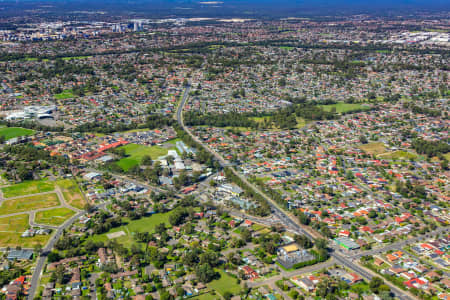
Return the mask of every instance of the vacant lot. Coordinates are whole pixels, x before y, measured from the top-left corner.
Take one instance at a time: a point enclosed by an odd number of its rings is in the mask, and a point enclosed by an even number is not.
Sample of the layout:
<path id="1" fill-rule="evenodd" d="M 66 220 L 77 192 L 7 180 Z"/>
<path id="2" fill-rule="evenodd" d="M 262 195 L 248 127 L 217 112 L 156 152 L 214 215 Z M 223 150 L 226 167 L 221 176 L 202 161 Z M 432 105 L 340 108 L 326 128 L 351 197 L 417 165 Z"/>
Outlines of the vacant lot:
<path id="1" fill-rule="evenodd" d="M 57 206 L 60 204 L 58 197 L 55 193 L 50 193 L 52 194 L 37 195 L 18 198 L 13 199 L 9 200 L 5 200 L 0 207 L 0 215 L 5 215 L 14 213 L 23 212 L 34 210 L 42 208 L 47 208 Z"/>
<path id="2" fill-rule="evenodd" d="M 144 156 L 149 155 L 153 160 L 168 153 L 168 150 L 162 147 L 158 146 L 150 146 L 152 147 L 142 145 L 134 144 L 130 144 L 120 147 L 124 149 L 128 157 L 124 158 L 116 163 L 126 171 L 130 169 L 130 168 L 139 164 Z"/>
<path id="3" fill-rule="evenodd" d="M 84 209 L 84 207 L 86 203 L 85 199 L 81 193 L 76 182 L 74 180 L 70 179 L 65 179 L 57 181 L 57 184 L 60 188 L 63 194 L 65 201 L 70 205 L 76 208 L 80 209 Z"/>
<path id="4" fill-rule="evenodd" d="M 37 212 L 35 218 L 35 223 L 39 224 L 50 225 L 58 226 L 62 224 L 76 213 L 74 211 L 64 207 L 61 208 L 57 208 L 49 210 Z"/>
<path id="5" fill-rule="evenodd" d="M 239 293 L 241 289 L 240 285 L 237 283 L 237 279 L 220 270 L 219 272 L 220 274 L 220 278 L 212 281 L 208 284 L 208 287 L 216 291 L 222 295 L 227 291 L 231 292 L 234 295 L 240 294 Z"/>
<path id="6" fill-rule="evenodd" d="M 44 180 L 34 180 L 30 181 L 26 181 L 21 183 L 6 187 L 2 188 L 3 196 L 6 198 L 21 196 L 32 194 L 47 192 L 53 191 L 55 188 L 54 183 Z"/>
<path id="7" fill-rule="evenodd" d="M 367 153 L 375 155 L 378 155 L 386 152 L 386 149 L 383 143 L 381 142 L 371 142 L 373 143 L 364 144 L 359 146 L 359 148 Z"/>
<path id="8" fill-rule="evenodd" d="M 21 235 L 25 230 L 29 228 L 29 220 L 27 214 L 10 217 L 6 217 L 0 218 L 0 247 L 14 247 L 18 246 L 25 247 L 31 247 L 31 248 L 35 245 L 39 244 L 43 246 L 45 245 L 50 237 L 50 235 L 41 235 L 33 237 L 26 238 L 22 238 Z"/>
<path id="9" fill-rule="evenodd" d="M 134 220 L 124 219 L 125 222 L 128 222 L 128 224 L 112 229 L 108 232 L 99 235 L 95 235 L 90 238 L 96 241 L 107 241 L 108 239 L 107 234 L 123 231 L 126 234 L 114 239 L 118 242 L 122 244 L 126 247 L 130 247 L 135 241 L 133 238 L 133 233 L 138 232 L 147 232 L 152 233 L 157 225 L 164 223 L 166 224 L 166 228 L 170 226 L 168 221 L 170 216 L 173 212 L 169 212 L 165 213 L 161 213 L 155 214 L 151 216 L 142 218 L 138 220 Z"/>
<path id="10" fill-rule="evenodd" d="M 66 90 L 58 94 L 55 94 L 54 97 L 59 100 L 64 99 L 72 98 L 76 96 L 72 93 L 72 91 L 70 90 Z"/>
<path id="11" fill-rule="evenodd" d="M 4 137 L 6 141 L 7 140 L 21 136 L 28 136 L 34 134 L 35 131 L 34 130 L 16 127 L 4 127 L 0 128 L 0 136 Z"/>
<path id="12" fill-rule="evenodd" d="M 379 158 L 390 159 L 405 159 L 407 160 L 412 159 L 416 159 L 418 156 L 416 154 L 404 151 L 399 150 L 397 151 L 391 152 L 378 155 Z"/>

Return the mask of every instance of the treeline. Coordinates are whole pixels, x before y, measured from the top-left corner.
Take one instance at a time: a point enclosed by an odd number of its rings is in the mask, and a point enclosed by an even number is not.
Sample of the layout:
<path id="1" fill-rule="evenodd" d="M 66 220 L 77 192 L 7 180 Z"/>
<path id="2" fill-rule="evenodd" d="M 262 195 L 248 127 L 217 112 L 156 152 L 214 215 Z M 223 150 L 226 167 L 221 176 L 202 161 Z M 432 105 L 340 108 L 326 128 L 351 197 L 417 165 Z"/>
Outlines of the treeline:
<path id="1" fill-rule="evenodd" d="M 417 114 L 423 114 L 434 117 L 437 117 L 441 115 L 441 111 L 440 110 L 432 109 L 424 107 L 421 107 L 413 104 L 409 107 L 411 110 L 413 112 Z M 407 103 L 405 106 L 408 107 Z"/>
<path id="2" fill-rule="evenodd" d="M 258 193 L 242 181 L 239 177 L 234 174 L 230 168 L 224 168 L 225 174 L 228 179 L 238 185 L 244 192 L 244 196 L 252 199 L 257 202 L 258 202 L 258 206 L 250 209 L 249 212 L 259 216 L 268 216 L 270 213 L 270 207 L 265 199 Z"/>
<path id="3" fill-rule="evenodd" d="M 202 126 L 204 125 L 218 127 L 243 127 L 253 129 L 261 129 L 275 127 L 282 129 L 293 129 L 297 127 L 297 117 L 309 120 L 328 120 L 336 118 L 338 116 L 336 112 L 323 110 L 323 108 L 311 102 L 306 102 L 306 98 L 294 98 L 290 99 L 294 104 L 287 107 L 271 113 L 242 113 L 232 112 L 223 114 L 213 113 L 204 114 L 197 112 L 187 112 L 184 116 L 185 124 L 189 126 Z M 254 117 L 264 117 L 267 119 L 263 122 L 259 123 L 252 119 Z"/>
<path id="4" fill-rule="evenodd" d="M 44 150 L 35 148 L 32 144 L 21 144 L 23 145 L 5 146 L 2 151 L 8 155 L 0 160 L 0 166 L 5 172 L 6 178 L 10 180 L 21 180 L 21 181 L 34 179 L 34 178 L 39 176 L 39 171 L 44 170 L 53 165 L 56 165 L 67 168 L 70 162 L 68 158 L 61 156 L 50 156 L 49 152 Z"/>
<path id="5" fill-rule="evenodd" d="M 215 169 L 220 169 L 220 165 L 215 159 L 213 155 L 207 151 L 198 143 L 194 140 L 193 140 L 191 136 L 182 129 L 178 124 L 174 124 L 173 127 L 177 133 L 177 137 L 178 137 L 187 145 L 192 148 L 195 148 L 197 152 L 196 151 L 195 157 L 198 162 L 202 164 L 206 164 L 207 166 L 212 168 Z"/>
<path id="6" fill-rule="evenodd" d="M 127 124 L 120 123 L 112 125 L 109 125 L 105 123 L 93 122 L 81 124 L 71 131 L 76 132 L 95 132 L 99 133 L 108 134 L 116 132 L 124 131 L 136 129 L 146 129 L 144 128 L 153 129 L 158 128 L 166 126 L 170 126 L 174 124 L 174 120 L 169 117 L 162 116 L 162 115 L 153 114 L 148 116 L 145 123 L 135 123 L 135 122 Z"/>
<path id="7" fill-rule="evenodd" d="M 258 128 L 258 123 L 250 119 L 248 114 L 242 114 L 233 112 L 222 114 L 212 113 L 202 114 L 198 112 L 188 112 L 184 114 L 184 121 L 186 125 L 191 126 L 201 126 L 205 125 L 219 127 L 225 127 L 229 126 L 234 127 L 247 127 L 255 129 Z"/>
<path id="8" fill-rule="evenodd" d="M 261 181 L 257 180 L 254 180 L 254 178 L 252 178 L 252 181 L 258 185 L 260 189 L 272 199 L 280 205 L 285 208 L 288 209 L 287 202 L 282 198 L 281 194 L 276 191 L 272 189 Z"/>
<path id="9" fill-rule="evenodd" d="M 450 139 L 449 139 L 442 141 L 429 141 L 419 138 L 418 139 L 414 139 L 412 142 L 412 146 L 416 151 L 417 153 L 421 154 L 425 154 L 429 157 L 439 156 L 446 153 L 450 152 L 450 147 L 449 143 Z"/>

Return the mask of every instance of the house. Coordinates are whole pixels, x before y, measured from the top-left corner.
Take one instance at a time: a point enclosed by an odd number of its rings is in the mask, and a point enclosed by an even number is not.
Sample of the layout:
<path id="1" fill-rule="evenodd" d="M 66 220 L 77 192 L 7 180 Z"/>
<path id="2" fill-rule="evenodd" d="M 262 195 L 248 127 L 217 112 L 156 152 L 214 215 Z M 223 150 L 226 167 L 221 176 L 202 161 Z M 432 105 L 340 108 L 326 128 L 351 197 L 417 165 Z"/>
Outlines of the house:
<path id="1" fill-rule="evenodd" d="M 305 277 L 306 278 L 301 278 L 297 280 L 294 281 L 298 286 L 309 292 L 310 291 L 314 290 L 315 286 L 315 285 L 310 279 Z"/>
<path id="2" fill-rule="evenodd" d="M 259 276 L 257 272 L 249 266 L 243 266 L 242 269 L 243 270 L 246 277 L 252 280 L 259 278 Z"/>
<path id="3" fill-rule="evenodd" d="M 90 172 L 86 174 L 82 177 L 86 180 L 89 181 L 95 180 L 99 180 L 101 178 L 102 174 L 94 172 Z"/>
<path id="4" fill-rule="evenodd" d="M 10 250 L 7 257 L 8 260 L 31 260 L 33 256 L 33 251 L 31 250 Z"/>

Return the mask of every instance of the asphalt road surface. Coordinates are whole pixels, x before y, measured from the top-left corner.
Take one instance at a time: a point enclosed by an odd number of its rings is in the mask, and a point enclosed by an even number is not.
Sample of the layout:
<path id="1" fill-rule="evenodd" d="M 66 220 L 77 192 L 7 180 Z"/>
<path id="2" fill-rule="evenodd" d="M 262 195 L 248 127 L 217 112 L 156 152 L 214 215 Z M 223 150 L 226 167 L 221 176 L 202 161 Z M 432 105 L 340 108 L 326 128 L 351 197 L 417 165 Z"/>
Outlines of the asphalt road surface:
<path id="1" fill-rule="evenodd" d="M 200 140 L 184 125 L 183 114 L 183 109 L 188 99 L 191 86 L 189 84 L 184 93 L 182 100 L 177 109 L 176 117 L 179 124 L 195 141 L 218 160 L 222 167 L 227 167 L 248 186 L 263 197 L 271 207 L 272 213 L 276 215 L 286 228 L 299 234 L 303 234 L 313 240 L 314 236 L 309 231 L 305 230 L 294 220 L 292 215 L 289 215 L 280 208 L 278 206 L 275 202 L 259 190 L 259 188 L 250 183 L 245 177 L 234 169 L 224 158 L 206 145 Z M 370 280 L 374 275 L 373 273 L 341 255 L 333 251 L 330 256 L 338 263 L 350 269 L 367 280 Z M 387 285 L 389 285 L 393 294 L 401 300 L 418 299 L 411 294 L 400 289 L 387 281 L 385 281 Z"/>

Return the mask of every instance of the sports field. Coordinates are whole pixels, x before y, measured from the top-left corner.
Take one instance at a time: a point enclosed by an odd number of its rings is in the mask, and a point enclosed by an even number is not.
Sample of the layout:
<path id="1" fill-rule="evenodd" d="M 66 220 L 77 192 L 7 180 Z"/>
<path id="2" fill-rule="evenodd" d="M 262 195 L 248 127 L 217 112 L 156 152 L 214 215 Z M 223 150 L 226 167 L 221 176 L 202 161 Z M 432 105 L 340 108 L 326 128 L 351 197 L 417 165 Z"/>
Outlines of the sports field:
<path id="1" fill-rule="evenodd" d="M 150 146 L 152 147 L 142 145 L 134 144 L 130 144 L 120 147 L 124 149 L 127 156 L 129 157 L 124 158 L 117 162 L 117 163 L 122 169 L 126 171 L 130 169 L 130 168 L 139 164 L 144 156 L 149 155 L 153 160 L 161 156 L 167 155 L 168 149 L 158 146 Z"/>
<path id="2" fill-rule="evenodd" d="M 327 111 L 331 111 L 334 107 L 335 108 L 337 113 L 343 113 L 350 112 L 362 109 L 365 110 L 369 109 L 369 107 L 358 103 L 351 103 L 339 102 L 335 104 L 324 105 L 320 105 L 323 109 Z"/>
<path id="3" fill-rule="evenodd" d="M 70 179 L 64 179 L 62 180 L 58 180 L 56 183 L 60 188 L 63 194 L 65 201 L 71 206 L 80 209 L 84 209 L 84 207 L 86 203 L 85 199 L 82 194 L 81 194 L 77 184 L 74 180 Z"/>
<path id="4" fill-rule="evenodd" d="M 54 207 L 60 205 L 58 197 L 55 192 L 50 194 L 38 195 L 22 197 L 3 201 L 0 207 L 0 215 L 5 215 L 14 213 L 23 212 L 44 208 Z"/>
<path id="5" fill-rule="evenodd" d="M 0 129 L 0 136 L 2 136 L 7 140 L 17 137 L 22 136 L 28 136 L 34 134 L 35 131 L 30 129 L 23 128 L 17 127 L 3 127 L 1 128 Z"/>
<path id="6" fill-rule="evenodd" d="M 75 215 L 75 211 L 72 210 L 64 207 L 60 207 L 62 208 L 57 208 L 49 210 L 41 211 L 37 212 L 35 218 L 35 223 L 39 224 L 50 225 L 58 226 L 62 224 L 67 220 L 74 215 Z"/>
<path id="7" fill-rule="evenodd" d="M 55 188 L 54 183 L 46 180 L 31 180 L 29 181 L 25 181 L 21 183 L 2 188 L 1 189 L 5 198 L 15 197 L 20 196 L 24 196 L 26 195 L 40 193 L 53 191 Z"/>

